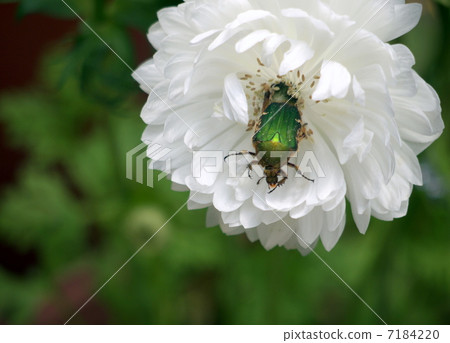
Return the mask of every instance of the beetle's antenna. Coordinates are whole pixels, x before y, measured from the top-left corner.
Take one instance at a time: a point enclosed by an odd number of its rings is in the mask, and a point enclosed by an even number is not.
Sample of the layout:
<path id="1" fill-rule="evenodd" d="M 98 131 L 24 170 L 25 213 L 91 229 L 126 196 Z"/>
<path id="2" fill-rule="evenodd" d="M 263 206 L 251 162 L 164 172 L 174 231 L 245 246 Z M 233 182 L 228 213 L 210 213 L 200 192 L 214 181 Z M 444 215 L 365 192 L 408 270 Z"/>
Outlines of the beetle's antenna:
<path id="1" fill-rule="evenodd" d="M 257 156 L 256 153 L 248 151 L 240 151 L 242 152 L 230 154 L 224 157 L 224 161 L 226 161 L 229 157 L 234 156 L 242 156 L 248 154 L 254 157 Z"/>
<path id="2" fill-rule="evenodd" d="M 309 181 L 313 182 L 313 183 L 316 181 L 307 177 L 303 174 L 298 166 L 292 163 L 291 163 L 286 164 L 290 167 L 294 168 L 296 171 L 298 173 L 304 178 Z"/>

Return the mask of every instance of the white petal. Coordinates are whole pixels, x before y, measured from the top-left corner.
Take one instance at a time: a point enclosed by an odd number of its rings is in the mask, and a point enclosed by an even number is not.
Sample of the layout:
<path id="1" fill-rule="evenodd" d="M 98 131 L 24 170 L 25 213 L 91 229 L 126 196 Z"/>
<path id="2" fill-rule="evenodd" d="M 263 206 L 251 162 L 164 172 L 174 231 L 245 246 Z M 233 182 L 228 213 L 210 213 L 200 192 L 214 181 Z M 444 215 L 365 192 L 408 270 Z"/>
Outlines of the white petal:
<path id="1" fill-rule="evenodd" d="M 213 227 L 219 225 L 220 221 L 220 213 L 213 207 L 209 207 L 211 208 L 208 208 L 206 220 L 206 226 L 209 227 Z"/>
<path id="2" fill-rule="evenodd" d="M 347 95 L 350 85 L 352 78 L 348 70 L 341 64 L 337 62 L 331 61 L 325 61 L 322 65 L 321 72 L 321 77 L 317 86 L 317 87 L 312 96 L 312 99 L 316 101 L 323 100 L 330 98 L 330 97 L 343 98 Z"/>
<path id="3" fill-rule="evenodd" d="M 327 251 L 331 251 L 338 241 L 344 230 L 346 221 L 346 217 L 344 215 L 338 227 L 338 228 L 333 231 L 326 230 L 322 230 L 322 231 L 320 235 L 321 240 L 324 246 Z"/>
<path id="4" fill-rule="evenodd" d="M 243 228 L 241 227 L 231 227 L 225 224 L 221 223 L 220 226 L 222 230 L 223 233 L 230 236 L 237 235 L 241 234 L 245 232 Z"/>
<path id="5" fill-rule="evenodd" d="M 270 18 L 277 19 L 272 13 L 262 10 L 251 10 L 239 14 L 235 20 L 227 25 L 225 30 L 221 32 L 215 40 L 209 45 L 208 50 L 210 51 L 214 50 L 221 45 L 225 43 L 239 32 L 245 29 L 241 26 L 261 19 Z"/>
<path id="6" fill-rule="evenodd" d="M 242 24 L 246 24 L 254 21 L 262 19 L 271 18 L 277 20 L 277 18 L 275 15 L 268 11 L 262 10 L 250 10 L 239 14 L 237 17 L 229 26 L 230 29 L 236 28 L 242 25 Z"/>
<path id="7" fill-rule="evenodd" d="M 192 194 L 192 191 L 188 202 L 188 209 L 192 210 L 205 208 L 211 205 L 212 201 L 212 197 L 213 198 L 211 194 L 205 194 L 199 193 L 197 192 Z"/>
<path id="8" fill-rule="evenodd" d="M 365 92 L 361 85 L 356 77 L 357 76 L 353 76 L 352 86 L 353 94 L 355 98 L 355 102 L 363 106 L 365 105 L 365 101 L 366 97 Z"/>
<path id="9" fill-rule="evenodd" d="M 297 206 L 290 210 L 289 214 L 291 218 L 296 219 L 302 218 L 303 217 L 309 214 L 315 207 L 310 205 L 306 205 L 306 202 L 303 203 Z"/>
<path id="10" fill-rule="evenodd" d="M 257 229 L 258 236 L 261 243 L 267 251 L 277 246 L 281 246 L 287 242 L 293 234 L 293 231 L 288 227 L 287 223 L 280 221 L 276 222 L 278 223 L 268 226 L 264 225 L 260 225 Z"/>
<path id="11" fill-rule="evenodd" d="M 331 36 L 335 35 L 334 34 L 325 22 L 321 20 L 319 20 L 311 16 L 312 15 L 299 8 L 287 8 L 289 9 L 285 9 L 281 10 L 282 15 L 288 18 L 294 18 L 305 19 L 313 25 L 316 30 L 321 30 L 327 32 Z"/>
<path id="12" fill-rule="evenodd" d="M 231 187 L 224 185 L 220 185 L 214 194 L 213 201 L 215 208 L 222 212 L 230 212 L 235 211 L 243 204 L 236 200 L 233 189 Z"/>
<path id="13" fill-rule="evenodd" d="M 163 81 L 163 75 L 156 67 L 152 59 L 139 66 L 138 68 L 132 75 L 134 79 L 138 82 L 143 90 L 147 93 L 151 93 L 153 87 Z"/>
<path id="14" fill-rule="evenodd" d="M 167 35 L 173 34 L 182 33 L 190 29 L 183 17 L 183 12 L 180 8 L 174 7 L 167 7 L 158 11 L 157 15 L 158 17 L 159 23 L 164 31 Z"/>
<path id="15" fill-rule="evenodd" d="M 282 44 L 289 41 L 289 39 L 284 35 L 277 34 L 273 34 L 265 40 L 263 46 L 263 52 L 262 61 L 266 66 L 270 66 L 272 65 L 273 55 Z"/>
<path id="16" fill-rule="evenodd" d="M 261 217 L 262 223 L 266 225 L 270 225 L 278 222 L 282 219 L 286 218 L 287 216 L 288 215 L 284 212 L 279 212 L 271 210 L 263 212 L 263 213 Z"/>
<path id="17" fill-rule="evenodd" d="M 281 64 L 279 70 L 279 75 L 284 75 L 291 71 L 296 69 L 302 66 L 305 62 L 309 60 L 314 56 L 314 52 L 308 44 L 304 42 L 298 41 L 291 41 L 291 48 L 285 53 Z"/>
<path id="18" fill-rule="evenodd" d="M 263 29 L 265 30 L 258 30 L 251 33 L 243 38 L 237 42 L 235 46 L 236 52 L 241 53 L 242 53 L 254 47 L 254 45 L 258 44 L 264 40 L 272 34 L 270 31 Z"/>
<path id="19" fill-rule="evenodd" d="M 243 227 L 247 229 L 256 227 L 260 225 L 261 223 L 261 211 L 254 206 L 253 205 L 251 201 L 246 201 L 242 206 L 239 213 L 240 217 L 240 223 L 241 223 Z"/>
<path id="20" fill-rule="evenodd" d="M 411 3 L 413 4 L 399 5 L 395 5 L 395 17 L 390 20 L 390 25 L 385 25 L 383 20 L 379 20 L 378 29 L 374 29 L 378 36 L 385 41 L 390 41 L 399 37 L 407 33 L 413 29 L 418 23 L 420 19 L 422 11 L 422 5 L 418 3 Z M 373 24 L 377 24 L 375 20 Z"/>
<path id="21" fill-rule="evenodd" d="M 147 36 L 150 42 L 155 49 L 159 50 L 161 47 L 161 43 L 167 35 L 167 33 L 162 29 L 161 25 L 158 21 L 157 23 L 153 24 L 150 28 Z"/>
<path id="22" fill-rule="evenodd" d="M 224 224 L 231 228 L 237 228 L 239 227 L 244 228 L 240 225 L 239 216 L 239 211 L 233 211 L 231 212 L 223 212 L 221 213 L 221 217 L 223 221 Z"/>
<path id="23" fill-rule="evenodd" d="M 365 234 L 367 230 L 369 225 L 371 212 L 370 208 L 369 208 L 361 214 L 360 215 L 357 211 L 353 211 L 354 207 L 352 207 L 352 211 L 353 217 L 358 229 L 359 230 L 361 234 Z"/>
<path id="24" fill-rule="evenodd" d="M 230 74 L 225 78 L 224 87 L 224 93 L 223 100 L 224 112 L 228 119 L 244 124 L 247 124 L 249 120 L 248 117 L 248 106 L 246 96 L 244 91 L 242 88 L 240 81 L 235 74 Z"/>
<path id="25" fill-rule="evenodd" d="M 189 42 L 192 44 L 197 44 L 210 37 L 216 33 L 220 31 L 216 29 L 212 29 L 212 30 L 207 31 L 197 35 Z"/>
<path id="26" fill-rule="evenodd" d="M 345 200 L 342 200 L 340 204 L 334 209 L 330 211 L 324 213 L 325 221 L 324 219 L 324 224 L 322 230 L 327 230 L 332 232 L 336 230 L 342 221 L 344 216 L 345 216 L 346 205 L 345 204 Z"/>
<path id="27" fill-rule="evenodd" d="M 246 228 L 245 233 L 250 241 L 252 242 L 256 242 L 259 239 L 258 234 L 257 228 L 252 228 L 254 229 L 247 229 Z"/>
<path id="28" fill-rule="evenodd" d="M 312 212 L 307 215 L 298 219 L 298 233 L 300 237 L 299 239 L 303 244 L 310 245 L 314 243 L 318 238 L 322 229 L 324 218 L 323 212 L 320 207 L 316 207 Z"/>

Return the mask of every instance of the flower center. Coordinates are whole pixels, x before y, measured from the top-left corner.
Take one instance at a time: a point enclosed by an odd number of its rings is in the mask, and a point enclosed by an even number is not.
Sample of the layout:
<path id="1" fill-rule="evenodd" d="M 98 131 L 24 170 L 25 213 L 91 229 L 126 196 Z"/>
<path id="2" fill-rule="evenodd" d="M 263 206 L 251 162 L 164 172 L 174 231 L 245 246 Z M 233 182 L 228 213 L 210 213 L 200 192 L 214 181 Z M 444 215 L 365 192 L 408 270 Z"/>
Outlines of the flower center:
<path id="1" fill-rule="evenodd" d="M 285 75 L 281 76 L 276 73 L 273 68 L 265 66 L 258 57 L 256 73 L 239 73 L 238 76 L 243 83 L 243 87 L 246 95 L 250 117 L 247 132 L 253 129 L 261 116 L 264 109 L 265 102 L 267 101 L 267 94 L 273 92 L 274 87 L 281 84 L 288 87 L 287 92 L 290 98 L 283 102 L 296 104 L 297 108 L 302 119 L 304 121 L 303 111 L 308 108 L 322 102 L 328 103 L 329 99 L 318 101 L 312 100 L 312 95 L 320 79 L 320 75 L 313 75 L 308 77 L 299 69 L 290 71 Z"/>

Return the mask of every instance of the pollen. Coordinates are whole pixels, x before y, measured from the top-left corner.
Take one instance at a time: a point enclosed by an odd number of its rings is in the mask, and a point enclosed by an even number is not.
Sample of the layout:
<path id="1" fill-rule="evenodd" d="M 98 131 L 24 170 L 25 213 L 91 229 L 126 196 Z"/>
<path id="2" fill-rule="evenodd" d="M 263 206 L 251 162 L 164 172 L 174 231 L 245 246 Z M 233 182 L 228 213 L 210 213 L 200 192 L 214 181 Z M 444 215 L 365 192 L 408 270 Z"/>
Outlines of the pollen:
<path id="1" fill-rule="evenodd" d="M 308 98 L 312 100 L 310 89 L 314 88 L 321 76 L 317 75 L 313 76 L 310 79 L 305 76 L 308 74 L 299 69 L 292 70 L 284 75 L 279 75 L 270 67 L 265 66 L 259 57 L 256 60 L 254 71 L 249 70 L 238 74 L 238 78 L 241 80 L 248 106 L 248 111 L 251 116 L 247 130 L 251 131 L 254 126 L 252 121 L 257 121 L 263 116 L 263 112 L 270 102 L 275 100 L 268 95 L 280 90 L 278 85 L 283 84 L 287 87 L 286 93 L 288 99 L 279 99 L 275 101 L 284 101 L 296 105 L 299 112 L 301 124 L 305 125 L 303 112 L 306 106 Z M 279 136 L 275 136 L 273 142 L 278 143 Z M 311 101 L 311 105 L 319 102 Z M 309 87 L 305 87 L 308 82 Z"/>

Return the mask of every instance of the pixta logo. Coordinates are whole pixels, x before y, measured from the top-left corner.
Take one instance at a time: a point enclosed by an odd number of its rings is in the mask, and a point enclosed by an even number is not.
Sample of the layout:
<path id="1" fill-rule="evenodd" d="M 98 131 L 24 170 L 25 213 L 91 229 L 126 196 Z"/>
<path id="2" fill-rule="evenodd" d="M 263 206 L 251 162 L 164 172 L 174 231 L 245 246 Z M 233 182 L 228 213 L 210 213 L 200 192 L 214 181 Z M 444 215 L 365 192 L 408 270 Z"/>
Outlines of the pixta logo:
<path id="1" fill-rule="evenodd" d="M 159 163 L 157 170 L 162 170 L 162 172 L 157 175 L 157 181 L 160 181 L 170 173 L 171 169 L 171 165 L 170 158 L 167 158 L 171 151 L 171 149 L 161 146 L 160 144 L 148 142 L 144 142 L 135 147 L 126 154 L 126 179 L 133 180 L 141 184 L 144 184 L 144 171 L 146 175 L 146 186 L 153 188 L 154 184 L 154 171 L 155 163 Z"/>
<path id="2" fill-rule="evenodd" d="M 194 178 L 206 178 L 213 175 L 225 172 L 229 178 L 242 178 L 254 175 L 258 177 L 265 177 L 264 168 L 270 167 L 264 161 L 264 156 L 269 156 L 275 159 L 280 164 L 280 168 L 287 174 L 288 164 L 291 161 L 299 161 L 298 171 L 295 175 L 296 178 L 302 178 L 303 173 L 315 178 L 325 178 L 326 175 L 318 159 L 313 151 L 305 151 L 298 160 L 298 153 L 287 152 L 260 152 L 256 155 L 252 155 L 248 153 L 239 153 L 235 151 L 228 152 L 218 151 L 193 151 L 192 173 Z"/>
<path id="3" fill-rule="evenodd" d="M 246 178 L 255 176 L 261 179 L 266 177 L 265 172 L 270 166 L 264 165 L 263 158 L 266 153 L 262 152 L 255 156 L 242 154 L 241 156 L 235 152 L 211 151 L 192 151 L 192 177 L 195 179 L 201 179 L 201 184 L 212 184 L 219 174 L 226 173 L 228 178 Z M 172 150 L 157 143 L 144 142 L 128 152 L 126 158 L 126 175 L 127 179 L 133 180 L 141 184 L 145 184 L 149 187 L 153 187 L 155 178 L 154 174 L 156 170 L 160 171 L 155 180 L 160 181 L 172 172 L 170 154 Z M 326 177 L 325 173 L 321 166 L 318 159 L 312 151 L 305 151 L 298 160 L 297 153 L 293 153 L 289 152 L 289 159 L 282 153 L 278 155 L 276 152 L 271 152 L 270 157 L 279 159 L 280 169 L 279 180 L 288 175 L 288 164 L 294 166 L 288 160 L 294 160 L 299 162 L 298 169 L 294 177 L 299 178 L 305 177 L 305 173 L 315 179 Z"/>

